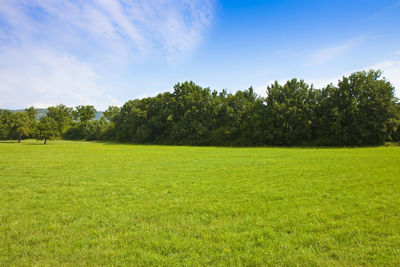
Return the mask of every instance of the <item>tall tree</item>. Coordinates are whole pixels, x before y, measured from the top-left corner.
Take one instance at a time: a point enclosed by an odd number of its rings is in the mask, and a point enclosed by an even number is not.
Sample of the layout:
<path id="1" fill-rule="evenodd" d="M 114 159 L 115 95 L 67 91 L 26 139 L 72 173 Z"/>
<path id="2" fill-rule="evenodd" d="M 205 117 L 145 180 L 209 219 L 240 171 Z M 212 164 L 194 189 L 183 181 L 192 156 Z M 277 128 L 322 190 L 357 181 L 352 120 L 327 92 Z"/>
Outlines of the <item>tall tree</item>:
<path id="1" fill-rule="evenodd" d="M 109 106 L 107 110 L 103 112 L 103 116 L 109 121 L 113 121 L 113 118 L 120 112 L 120 108 L 116 106 Z"/>
<path id="2" fill-rule="evenodd" d="M 314 116 L 313 112 L 314 112 L 316 104 L 314 89 L 307 84 L 302 80 L 292 79 L 282 86 L 276 82 L 267 88 L 266 108 L 268 124 L 268 130 L 266 136 L 266 143 L 272 145 L 297 145 L 306 144 L 310 142 L 312 138 L 312 123 Z"/>
<path id="3" fill-rule="evenodd" d="M 377 145 L 389 140 L 398 140 L 400 135 L 400 107 L 394 95 L 394 87 L 382 77 L 380 71 L 354 73 L 340 80 L 337 86 L 331 84 L 319 91 L 301 80 L 293 79 L 280 86 L 277 82 L 267 87 L 267 95 L 265 99 L 258 96 L 252 88 L 232 94 L 224 90 L 220 92 L 201 87 L 191 82 L 178 83 L 174 87 L 174 91 L 147 98 L 131 100 L 125 103 L 121 109 L 111 106 L 104 113 L 100 121 L 93 120 L 96 111 L 93 106 L 78 106 L 72 115 L 72 109 L 61 105 L 48 108 L 48 116 L 56 125 L 56 133 L 50 134 L 70 139 L 85 139 L 89 140 L 110 139 L 143 143 L 181 144 L 190 145 L 238 145 L 242 146 L 255 145 Z M 11 114 L 5 111 L 0 112 L 0 139 L 9 136 L 18 137 L 29 136 L 36 124 L 32 120 L 36 115 L 34 108 L 29 108 L 22 114 Z M 44 121 L 41 125 L 43 132 L 46 124 L 50 130 L 53 123 Z M 79 121 L 74 123 L 73 117 Z"/>
<path id="4" fill-rule="evenodd" d="M 47 116 L 53 119 L 57 124 L 57 136 L 60 137 L 65 133 L 68 128 L 72 123 L 72 110 L 74 109 L 64 106 L 66 105 L 61 104 L 60 105 L 48 108 Z"/>
<path id="5" fill-rule="evenodd" d="M 18 139 L 18 143 L 20 143 L 23 137 L 27 137 L 31 134 L 33 133 L 34 129 L 32 126 L 31 118 L 30 118 L 28 113 L 24 112 L 17 112 L 12 115 L 11 129 L 13 137 L 14 136 Z"/>
<path id="6" fill-rule="evenodd" d="M 10 139 L 12 134 L 11 133 L 11 126 L 13 118 L 13 114 L 12 112 L 8 110 L 4 110 L 0 109 L 0 139 L 3 140 Z"/>
<path id="7" fill-rule="evenodd" d="M 97 110 L 91 105 L 82 106 L 84 105 L 80 105 L 78 106 L 77 106 L 75 111 L 73 111 L 73 114 L 74 118 L 84 123 L 90 120 L 95 118 Z"/>
<path id="8" fill-rule="evenodd" d="M 344 77 L 339 81 L 337 89 L 334 95 L 333 101 L 338 109 L 340 120 L 340 129 L 337 138 L 342 145 L 377 145 L 382 144 L 389 138 L 394 127 L 393 123 L 396 117 L 395 110 L 395 106 L 394 87 L 382 77 L 381 71 L 370 70 L 369 72 L 362 71 L 351 74 L 349 77 Z"/>
<path id="9" fill-rule="evenodd" d="M 25 109 L 25 111 L 28 115 L 30 119 L 30 120 L 35 121 L 36 121 L 36 116 L 38 115 L 38 111 L 32 106 L 30 107 Z"/>
<path id="10" fill-rule="evenodd" d="M 394 119 L 394 124 L 393 131 L 391 137 L 391 141 L 399 142 L 400 140 L 400 103 L 398 102 L 397 102 L 394 108 L 396 116 L 395 121 Z"/>
<path id="11" fill-rule="evenodd" d="M 38 111 L 32 106 L 30 107 L 25 109 L 25 113 L 27 113 L 28 114 L 31 131 L 30 130 L 31 134 L 33 134 L 37 126 L 38 121 L 36 120 L 38 113 Z"/>
<path id="12" fill-rule="evenodd" d="M 44 144 L 46 144 L 47 140 L 51 140 L 57 137 L 59 133 L 59 127 L 57 123 L 52 117 L 47 116 L 40 118 L 37 128 L 35 132 L 36 139 L 39 140 L 44 140 Z"/>

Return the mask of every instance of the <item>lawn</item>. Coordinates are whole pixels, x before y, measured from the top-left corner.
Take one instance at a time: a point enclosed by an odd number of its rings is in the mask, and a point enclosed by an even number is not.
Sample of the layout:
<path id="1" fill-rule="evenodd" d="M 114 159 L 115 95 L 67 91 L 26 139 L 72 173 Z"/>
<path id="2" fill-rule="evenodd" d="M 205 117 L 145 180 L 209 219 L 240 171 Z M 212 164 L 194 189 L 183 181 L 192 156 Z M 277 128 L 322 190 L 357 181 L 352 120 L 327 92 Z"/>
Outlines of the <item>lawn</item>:
<path id="1" fill-rule="evenodd" d="M 211 265 L 250 266 L 280 265 L 361 266 L 359 265 L 400 266 L 400 147 L 348 148 L 232 148 L 153 146 L 84 142 L 50 141 L 48 145 L 31 140 L 23 140 L 21 144 L 9 142 L 0 142 L 0 266 L 38 266 L 120 265 L 207 266 Z"/>

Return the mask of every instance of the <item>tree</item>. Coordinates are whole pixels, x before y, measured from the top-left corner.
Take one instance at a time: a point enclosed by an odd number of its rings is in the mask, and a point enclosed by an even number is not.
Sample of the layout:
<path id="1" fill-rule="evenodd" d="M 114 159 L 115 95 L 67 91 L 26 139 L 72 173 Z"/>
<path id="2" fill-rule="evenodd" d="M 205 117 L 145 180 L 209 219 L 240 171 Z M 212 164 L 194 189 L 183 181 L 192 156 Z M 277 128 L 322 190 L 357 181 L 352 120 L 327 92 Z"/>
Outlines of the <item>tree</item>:
<path id="1" fill-rule="evenodd" d="M 61 104 L 60 105 L 48 108 L 47 116 L 53 119 L 57 124 L 57 136 L 60 137 L 62 136 L 72 123 L 72 110 L 74 109 L 64 106 L 66 105 Z"/>
<path id="2" fill-rule="evenodd" d="M 323 145 L 327 146 L 336 145 L 340 144 L 338 139 L 340 135 L 340 124 L 341 116 L 339 112 L 339 108 L 335 100 L 334 102 L 337 89 L 338 88 L 330 84 L 324 88 L 320 90 L 315 91 L 316 95 L 316 99 L 317 105 L 315 108 L 314 118 L 312 128 L 314 139 L 313 145 Z"/>
<path id="3" fill-rule="evenodd" d="M 391 138 L 392 141 L 399 142 L 400 140 L 400 103 L 397 102 L 394 108 L 395 110 L 396 117 L 395 120 L 395 127 L 393 127 L 393 132 Z"/>
<path id="4" fill-rule="evenodd" d="M 73 115 L 74 119 L 76 119 L 84 123 L 90 120 L 95 118 L 97 112 L 93 105 L 88 105 L 84 106 L 80 105 L 78 106 L 77 106 L 75 111 L 73 111 Z"/>
<path id="5" fill-rule="evenodd" d="M 83 123 L 84 122 L 77 122 L 72 125 L 64 134 L 63 137 L 64 139 L 73 140 L 101 140 L 103 137 L 104 132 L 107 130 L 107 127 L 109 123 L 103 117 L 99 120 L 90 120 Z"/>
<path id="6" fill-rule="evenodd" d="M 38 111 L 32 106 L 30 107 L 25 109 L 25 114 L 26 112 L 29 118 L 30 128 L 31 128 L 30 133 L 33 134 L 37 126 L 37 122 L 38 123 L 36 119 L 38 114 Z"/>
<path id="7" fill-rule="evenodd" d="M 281 85 L 277 82 L 267 87 L 267 97 L 263 98 L 257 95 L 252 88 L 234 93 L 220 92 L 201 87 L 192 82 L 177 83 L 172 93 L 166 92 L 153 97 L 131 100 L 125 103 L 121 108 L 110 106 L 99 120 L 94 120 L 96 111 L 93 106 L 77 106 L 75 111 L 63 105 L 48 108 L 48 119 L 42 121 L 39 132 L 46 132 L 38 136 L 49 136 L 44 140 L 58 136 L 69 139 L 104 140 L 114 140 L 144 143 L 193 145 L 236 145 L 241 146 L 274 145 L 377 145 L 387 141 L 400 139 L 400 105 L 394 95 L 394 87 L 381 76 L 381 72 L 372 70 L 368 72 L 357 72 L 341 79 L 336 86 L 331 84 L 322 89 L 315 89 L 302 80 L 292 79 Z M 35 127 L 36 110 L 32 107 L 21 113 L 14 113 L 0 110 L 0 138 L 20 138 L 30 135 Z"/>
<path id="8" fill-rule="evenodd" d="M 107 110 L 103 112 L 103 116 L 100 118 L 100 122 L 102 130 L 101 137 L 104 140 L 111 140 L 116 139 L 116 137 L 115 122 L 119 113 L 121 109 L 119 107 L 115 106 L 109 106 Z"/>
<path id="9" fill-rule="evenodd" d="M 232 96 L 230 105 L 233 111 L 234 111 L 232 120 L 235 122 L 234 128 L 230 130 L 237 133 L 233 141 L 233 145 L 243 145 L 247 146 L 260 144 L 260 140 L 262 139 L 262 134 L 261 125 L 263 113 L 263 99 L 257 95 L 254 91 L 252 87 L 247 90 L 241 91 L 237 91 L 235 95 Z"/>
<path id="10" fill-rule="evenodd" d="M 17 112 L 12 114 L 11 121 L 11 134 L 13 137 L 18 139 L 18 143 L 20 143 L 23 137 L 27 137 L 34 132 L 33 124 L 30 117 L 28 113 L 24 112 Z"/>
<path id="11" fill-rule="evenodd" d="M 13 114 L 11 111 L 7 110 L 1 110 L 0 108 L 0 139 L 3 140 L 10 139 L 11 137 L 11 127 Z"/>
<path id="12" fill-rule="evenodd" d="M 120 108 L 116 106 L 109 106 L 107 110 L 103 112 L 103 116 L 109 121 L 113 121 L 113 118 L 120 112 Z"/>
<path id="13" fill-rule="evenodd" d="M 292 79 L 282 86 L 276 82 L 267 88 L 266 109 L 267 124 L 268 130 L 266 134 L 266 143 L 270 145 L 297 145 L 308 144 L 312 139 L 312 125 L 316 103 L 314 89 L 307 84 L 302 80 Z"/>
<path id="14" fill-rule="evenodd" d="M 208 145 L 211 134 L 212 122 L 211 116 L 214 106 L 213 99 L 213 95 L 210 89 L 201 87 L 192 82 L 186 82 L 181 84 L 179 83 L 174 86 L 174 91 L 170 103 L 171 117 L 173 121 L 171 132 L 171 142 L 177 144 L 200 145 Z"/>
<path id="15" fill-rule="evenodd" d="M 37 140 L 44 140 L 44 144 L 46 144 L 47 140 L 51 140 L 58 136 L 59 132 L 59 127 L 56 121 L 52 118 L 48 116 L 44 116 L 46 117 L 41 118 L 38 124 L 35 134 Z"/>
<path id="16" fill-rule="evenodd" d="M 146 98 L 139 100 L 132 100 L 125 103 L 118 114 L 112 117 L 112 120 L 115 125 L 115 131 L 116 139 L 122 141 L 127 141 L 143 143 L 151 143 L 156 142 L 167 143 L 172 136 L 169 133 L 172 117 L 169 107 L 172 101 L 170 93 L 163 93 L 165 94 L 160 94 L 155 97 Z"/>
<path id="17" fill-rule="evenodd" d="M 25 111 L 28 115 L 31 121 L 36 121 L 36 117 L 38 113 L 38 111 L 32 106 L 30 107 L 25 109 Z"/>
<path id="18" fill-rule="evenodd" d="M 390 138 L 391 134 L 396 129 L 396 108 L 395 106 L 396 100 L 394 96 L 394 87 L 382 77 L 382 72 L 371 70 L 368 72 L 364 71 L 351 74 L 349 77 L 343 77 L 339 82 L 337 88 L 333 88 L 333 93 L 331 101 L 337 110 L 339 121 L 338 135 L 335 137 L 339 145 L 380 145 Z"/>

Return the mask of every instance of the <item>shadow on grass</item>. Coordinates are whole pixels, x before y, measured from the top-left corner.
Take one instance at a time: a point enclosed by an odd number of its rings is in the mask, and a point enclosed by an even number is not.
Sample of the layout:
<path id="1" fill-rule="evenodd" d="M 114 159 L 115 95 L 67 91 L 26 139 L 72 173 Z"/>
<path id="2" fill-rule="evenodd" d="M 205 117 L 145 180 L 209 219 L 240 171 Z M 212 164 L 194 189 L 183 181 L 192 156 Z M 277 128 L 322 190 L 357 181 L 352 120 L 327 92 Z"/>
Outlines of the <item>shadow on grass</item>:
<path id="1" fill-rule="evenodd" d="M 25 143 L 22 145 L 35 145 L 33 146 L 42 145 L 46 145 L 48 144 L 44 144 L 40 142 L 38 143 Z"/>
<path id="2" fill-rule="evenodd" d="M 32 141 L 32 139 L 25 139 L 27 140 L 22 140 L 19 144 L 24 145 L 43 145 L 43 142 L 39 141 Z M 0 144 L 18 144 L 18 143 L 18 141 L 14 140 L 2 140 L 1 139 Z"/>
<path id="3" fill-rule="evenodd" d="M 338 149 L 361 148 L 366 148 L 387 147 L 391 147 L 400 146 L 400 144 L 395 142 L 389 142 L 383 145 L 359 146 L 310 146 L 312 145 L 304 146 L 247 146 L 227 145 L 223 146 L 209 145 L 198 145 L 176 144 L 171 144 L 149 143 L 145 143 L 123 142 L 114 141 L 84 140 L 60 140 L 52 140 L 56 143 L 66 141 L 66 142 L 83 143 L 95 143 L 107 145 L 115 145 L 138 146 L 152 146 L 175 147 L 181 147 L 204 148 L 210 147 L 217 148 L 260 148 L 293 149 Z M 22 141 L 20 144 L 25 145 L 50 145 L 54 142 L 48 140 L 47 144 L 43 144 L 43 142 L 36 141 L 32 142 L 32 139 L 28 139 L 27 142 Z M 0 143 L 9 144 L 13 144 L 18 143 L 18 141 L 10 140 L 4 140 L 0 142 Z"/>
<path id="4" fill-rule="evenodd" d="M 362 148 L 375 148 L 379 147 L 388 146 L 387 144 L 382 145 L 356 146 L 319 146 L 315 145 L 315 146 L 310 145 L 306 146 L 249 146 L 227 145 L 223 146 L 213 145 L 198 145 L 176 144 L 171 144 L 149 143 L 141 143 L 127 142 L 109 141 L 87 140 L 68 140 L 66 141 L 84 142 L 97 143 L 107 145 L 117 145 L 140 146 L 155 146 L 172 147 L 176 146 L 177 147 L 182 147 L 205 148 L 209 147 L 216 148 L 244 148 L 242 149 L 250 148 L 265 148 L 288 149 L 339 149 Z M 397 146 L 395 145 L 389 145 L 392 146 Z"/>

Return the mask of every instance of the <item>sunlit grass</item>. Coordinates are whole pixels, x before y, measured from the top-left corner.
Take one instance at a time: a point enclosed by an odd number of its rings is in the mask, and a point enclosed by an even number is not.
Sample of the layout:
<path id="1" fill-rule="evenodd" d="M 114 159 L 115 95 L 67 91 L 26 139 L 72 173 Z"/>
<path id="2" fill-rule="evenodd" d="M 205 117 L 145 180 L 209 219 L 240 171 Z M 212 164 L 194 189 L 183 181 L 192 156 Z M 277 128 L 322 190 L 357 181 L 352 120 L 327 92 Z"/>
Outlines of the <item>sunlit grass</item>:
<path id="1" fill-rule="evenodd" d="M 31 265 L 177 265 L 203 266 L 214 265 L 342 265 L 375 265 L 379 266 L 400 265 L 400 147 L 310 149 L 284 148 L 234 148 L 147 146 L 85 142 L 51 141 L 49 145 L 24 139 L 21 143 L 0 142 L 0 266 Z"/>

